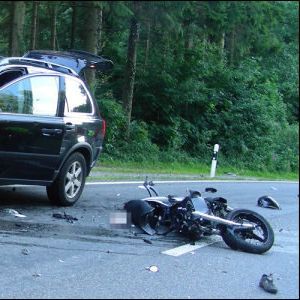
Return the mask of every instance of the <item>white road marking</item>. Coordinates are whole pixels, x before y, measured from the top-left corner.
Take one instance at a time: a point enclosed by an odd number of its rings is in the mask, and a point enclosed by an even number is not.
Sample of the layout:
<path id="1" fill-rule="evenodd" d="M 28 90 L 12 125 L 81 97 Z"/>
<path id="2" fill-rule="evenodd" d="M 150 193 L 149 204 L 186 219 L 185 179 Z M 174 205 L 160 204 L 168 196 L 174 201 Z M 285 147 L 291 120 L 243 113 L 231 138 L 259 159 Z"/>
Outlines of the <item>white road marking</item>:
<path id="1" fill-rule="evenodd" d="M 264 180 L 259 181 L 251 180 L 175 180 L 173 181 L 155 181 L 156 184 L 171 183 L 276 183 L 290 183 L 299 184 L 298 182 L 294 181 L 262 181 Z M 124 184 L 142 184 L 145 182 L 143 181 L 120 181 L 108 182 L 101 181 L 97 182 L 86 182 L 86 185 L 105 185 Z"/>
<path id="2" fill-rule="evenodd" d="M 155 181 L 156 185 L 158 183 L 160 184 L 167 183 L 272 183 L 299 184 L 299 182 L 295 181 L 274 181 L 252 180 L 232 180 L 228 179 L 230 180 L 185 180 L 163 181 Z M 143 181 L 114 181 L 108 182 L 102 181 L 98 181 L 96 182 L 86 182 L 85 185 L 108 185 L 129 184 L 142 184 L 145 182 Z M 14 185 L 0 185 L 0 187 L 36 187 L 36 185 L 25 185 L 18 184 Z"/>
<path id="3" fill-rule="evenodd" d="M 160 253 L 164 254 L 177 257 L 178 256 L 185 254 L 189 252 L 193 252 L 193 251 L 207 246 L 213 244 L 222 240 L 222 238 L 217 236 L 213 237 L 215 238 L 212 238 L 208 241 L 199 241 L 194 244 L 196 245 L 187 244 L 174 248 L 162 252 Z"/>

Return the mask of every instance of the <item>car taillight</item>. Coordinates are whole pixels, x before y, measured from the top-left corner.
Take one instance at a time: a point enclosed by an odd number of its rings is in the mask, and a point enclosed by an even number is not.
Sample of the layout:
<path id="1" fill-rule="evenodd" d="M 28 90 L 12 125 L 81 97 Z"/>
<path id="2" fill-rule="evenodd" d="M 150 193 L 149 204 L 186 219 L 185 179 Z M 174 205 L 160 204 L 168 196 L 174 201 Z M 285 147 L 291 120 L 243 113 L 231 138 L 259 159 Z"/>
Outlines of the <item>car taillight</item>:
<path id="1" fill-rule="evenodd" d="M 106 132 L 106 123 L 105 119 L 102 119 L 102 123 L 101 132 L 102 137 L 104 137 Z"/>

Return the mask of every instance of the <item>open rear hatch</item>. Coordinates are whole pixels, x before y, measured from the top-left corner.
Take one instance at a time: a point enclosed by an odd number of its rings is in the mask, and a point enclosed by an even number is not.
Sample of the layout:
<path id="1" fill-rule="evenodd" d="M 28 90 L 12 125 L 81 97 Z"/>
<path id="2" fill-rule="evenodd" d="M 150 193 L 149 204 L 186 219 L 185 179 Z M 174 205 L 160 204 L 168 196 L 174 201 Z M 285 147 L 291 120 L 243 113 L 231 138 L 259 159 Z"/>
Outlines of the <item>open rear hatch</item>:
<path id="1" fill-rule="evenodd" d="M 88 52 L 84 51 L 76 50 L 62 51 L 40 50 L 32 50 L 25 53 L 23 57 L 35 59 L 45 61 L 51 63 L 60 65 L 65 66 L 73 70 L 81 77 L 85 80 L 85 70 L 90 69 L 94 69 L 101 72 L 105 72 L 111 70 L 113 66 L 113 62 L 105 56 L 98 56 Z"/>

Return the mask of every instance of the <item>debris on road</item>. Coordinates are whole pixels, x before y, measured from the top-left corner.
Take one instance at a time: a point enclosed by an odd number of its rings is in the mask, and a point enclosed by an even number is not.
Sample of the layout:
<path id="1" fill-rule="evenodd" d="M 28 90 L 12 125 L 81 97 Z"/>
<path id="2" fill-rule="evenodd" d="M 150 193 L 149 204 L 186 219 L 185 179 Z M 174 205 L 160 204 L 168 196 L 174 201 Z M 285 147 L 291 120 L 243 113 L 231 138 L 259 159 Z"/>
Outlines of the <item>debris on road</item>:
<path id="1" fill-rule="evenodd" d="M 276 294 L 278 290 L 277 289 L 275 285 L 274 285 L 272 273 L 268 275 L 264 274 L 262 276 L 258 285 L 266 291 L 270 293 Z"/>
<path id="2" fill-rule="evenodd" d="M 35 273 L 31 275 L 34 277 L 41 277 L 41 274 L 39 273 Z"/>
<path id="3" fill-rule="evenodd" d="M 257 201 L 257 205 L 261 207 L 268 208 L 277 209 L 281 209 L 279 205 L 276 200 L 273 197 L 266 195 L 259 197 Z"/>
<path id="4" fill-rule="evenodd" d="M 151 243 L 153 242 L 147 239 L 143 239 L 144 242 L 149 244 L 153 244 Z"/>
<path id="5" fill-rule="evenodd" d="M 271 185 L 271 189 L 277 191 L 278 189 L 276 187 L 272 186 Z"/>
<path id="6" fill-rule="evenodd" d="M 67 214 L 64 212 L 63 216 L 61 213 L 53 213 L 52 217 L 60 219 L 65 219 L 68 221 L 66 222 L 73 223 L 73 221 L 77 221 L 78 220 L 77 218 Z"/>
<path id="7" fill-rule="evenodd" d="M 151 266 L 146 268 L 146 270 L 148 270 L 152 272 L 158 272 L 159 270 L 157 266 L 153 265 Z"/>
<path id="8" fill-rule="evenodd" d="M 18 217 L 25 218 L 26 216 L 22 214 L 21 214 L 17 211 L 13 209 L 7 208 L 5 209 L 3 209 L 2 212 L 10 214 L 16 217 Z"/>
<path id="9" fill-rule="evenodd" d="M 29 254 L 29 250 L 25 248 L 24 249 L 23 248 L 21 252 L 23 253 L 21 254 L 28 255 Z"/>

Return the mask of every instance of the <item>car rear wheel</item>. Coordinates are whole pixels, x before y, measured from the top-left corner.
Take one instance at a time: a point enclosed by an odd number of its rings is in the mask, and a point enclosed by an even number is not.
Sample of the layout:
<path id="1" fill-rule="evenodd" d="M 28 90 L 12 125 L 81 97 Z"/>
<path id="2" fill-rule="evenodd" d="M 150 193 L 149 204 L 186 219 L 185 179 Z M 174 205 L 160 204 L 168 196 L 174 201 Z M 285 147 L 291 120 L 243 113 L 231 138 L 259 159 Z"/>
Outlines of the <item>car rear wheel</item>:
<path id="1" fill-rule="evenodd" d="M 57 205 L 64 206 L 72 206 L 80 197 L 82 193 L 85 184 L 86 174 L 86 163 L 85 159 L 81 153 L 76 152 L 69 157 L 64 164 L 57 178 L 52 185 L 47 187 L 47 193 L 48 197 L 52 203 Z"/>

